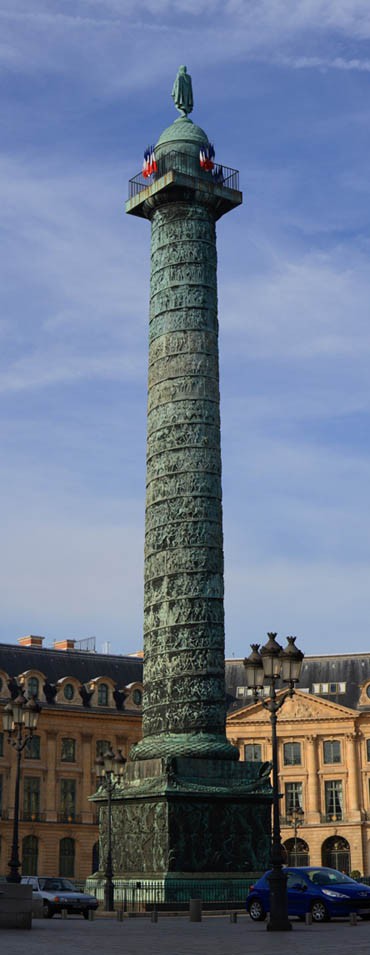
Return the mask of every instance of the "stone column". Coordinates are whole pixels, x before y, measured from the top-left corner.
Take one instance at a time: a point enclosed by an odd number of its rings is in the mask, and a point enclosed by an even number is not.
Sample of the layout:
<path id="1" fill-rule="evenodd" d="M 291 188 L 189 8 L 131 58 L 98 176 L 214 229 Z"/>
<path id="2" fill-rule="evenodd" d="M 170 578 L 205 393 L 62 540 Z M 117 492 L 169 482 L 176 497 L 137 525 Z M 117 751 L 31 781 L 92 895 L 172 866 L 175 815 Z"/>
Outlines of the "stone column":
<path id="1" fill-rule="evenodd" d="M 93 808 L 91 803 L 89 803 L 88 798 L 91 794 L 92 790 L 92 759 L 93 755 L 92 748 L 92 733 L 81 733 L 82 760 L 81 758 L 82 769 L 81 790 L 80 796 L 81 800 L 81 807 L 82 821 L 87 823 L 93 821 Z"/>
<path id="2" fill-rule="evenodd" d="M 51 822 L 57 820 L 57 790 L 56 769 L 57 747 L 57 735 L 56 731 L 47 731 L 46 735 L 47 755 L 47 781 L 45 801 L 46 820 Z"/>
<path id="3" fill-rule="evenodd" d="M 359 780 L 359 774 L 357 754 L 357 740 L 356 733 L 346 734 L 346 761 L 348 770 L 347 785 L 347 798 L 348 814 L 352 820 L 360 818 Z"/>
<path id="4" fill-rule="evenodd" d="M 195 202 L 169 203 L 166 196 L 164 202 L 152 214 L 152 249 L 147 450 L 144 640 L 145 649 L 144 676 L 143 740 L 135 749 L 135 758 L 157 757 L 168 753 L 168 739 L 171 735 L 171 755 L 238 757 L 225 735 L 223 564 L 217 298 L 215 218 L 209 206 Z"/>
<path id="5" fill-rule="evenodd" d="M 307 803 L 304 807 L 305 811 L 305 816 L 308 822 L 320 822 L 320 795 L 318 769 L 317 750 L 318 738 L 314 735 L 306 737 L 307 773 L 308 771 L 307 790 Z"/>

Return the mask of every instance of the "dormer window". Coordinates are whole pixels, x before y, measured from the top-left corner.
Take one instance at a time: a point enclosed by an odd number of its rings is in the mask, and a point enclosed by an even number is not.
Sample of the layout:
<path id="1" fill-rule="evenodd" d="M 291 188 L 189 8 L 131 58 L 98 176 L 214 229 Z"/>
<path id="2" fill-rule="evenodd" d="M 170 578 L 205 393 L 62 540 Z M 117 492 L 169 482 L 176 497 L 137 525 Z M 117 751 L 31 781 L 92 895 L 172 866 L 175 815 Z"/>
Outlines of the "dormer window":
<path id="1" fill-rule="evenodd" d="M 29 697 L 37 699 L 39 692 L 39 681 L 37 677 L 31 676 L 27 682 L 27 688 Z"/>
<path id="2" fill-rule="evenodd" d="M 101 706 L 108 706 L 108 685 L 105 683 L 100 683 L 98 686 L 98 705 Z"/>

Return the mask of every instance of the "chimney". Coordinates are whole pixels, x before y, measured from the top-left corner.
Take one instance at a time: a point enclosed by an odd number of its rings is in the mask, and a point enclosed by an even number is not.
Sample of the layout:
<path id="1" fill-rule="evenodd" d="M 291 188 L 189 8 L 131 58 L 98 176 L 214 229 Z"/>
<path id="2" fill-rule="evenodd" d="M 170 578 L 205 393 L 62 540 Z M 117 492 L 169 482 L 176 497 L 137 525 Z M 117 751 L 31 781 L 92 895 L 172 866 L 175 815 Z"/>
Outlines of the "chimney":
<path id="1" fill-rule="evenodd" d="M 28 647 L 35 647 L 42 648 L 42 644 L 45 637 L 33 635 L 28 635 L 18 639 L 19 646 Z"/>
<path id="2" fill-rule="evenodd" d="M 59 650 L 74 650 L 76 641 L 73 639 L 64 639 L 62 640 L 54 641 L 54 649 Z"/>

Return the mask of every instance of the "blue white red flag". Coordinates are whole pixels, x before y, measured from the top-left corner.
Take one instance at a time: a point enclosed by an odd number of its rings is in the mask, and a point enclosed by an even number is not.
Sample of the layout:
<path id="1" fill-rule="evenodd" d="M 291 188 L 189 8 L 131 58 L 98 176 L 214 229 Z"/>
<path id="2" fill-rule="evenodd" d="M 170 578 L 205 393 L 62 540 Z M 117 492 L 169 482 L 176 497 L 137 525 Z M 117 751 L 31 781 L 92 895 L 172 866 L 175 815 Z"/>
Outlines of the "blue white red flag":
<path id="1" fill-rule="evenodd" d="M 142 173 L 145 178 L 150 177 L 153 173 L 157 171 L 157 164 L 155 156 L 154 147 L 152 146 L 148 146 L 144 153 L 144 157 L 142 169 Z"/>
<path id="2" fill-rule="evenodd" d="M 204 144 L 200 147 L 199 159 L 201 168 L 207 171 L 211 171 L 214 167 L 215 150 L 212 143 L 208 143 Z"/>

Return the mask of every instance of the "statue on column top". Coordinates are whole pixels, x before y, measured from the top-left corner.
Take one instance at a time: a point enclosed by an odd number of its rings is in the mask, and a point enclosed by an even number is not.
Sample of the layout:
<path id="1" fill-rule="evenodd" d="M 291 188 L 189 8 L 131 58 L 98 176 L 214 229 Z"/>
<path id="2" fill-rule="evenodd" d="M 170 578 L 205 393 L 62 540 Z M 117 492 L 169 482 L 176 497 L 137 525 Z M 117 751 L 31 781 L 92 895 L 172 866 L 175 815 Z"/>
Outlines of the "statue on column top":
<path id="1" fill-rule="evenodd" d="M 182 117 L 187 117 L 187 114 L 193 110 L 193 100 L 192 81 L 191 77 L 187 72 L 187 66 L 180 66 L 172 90 L 172 96 L 175 106 L 180 113 Z"/>

